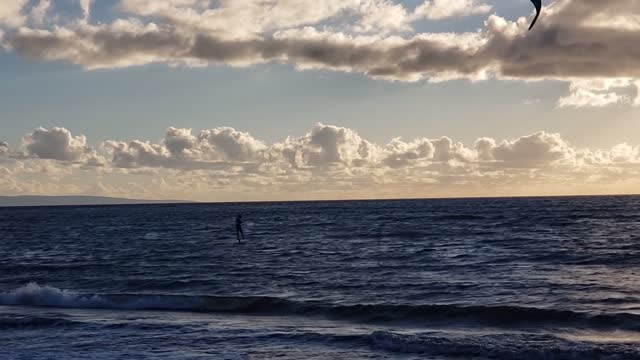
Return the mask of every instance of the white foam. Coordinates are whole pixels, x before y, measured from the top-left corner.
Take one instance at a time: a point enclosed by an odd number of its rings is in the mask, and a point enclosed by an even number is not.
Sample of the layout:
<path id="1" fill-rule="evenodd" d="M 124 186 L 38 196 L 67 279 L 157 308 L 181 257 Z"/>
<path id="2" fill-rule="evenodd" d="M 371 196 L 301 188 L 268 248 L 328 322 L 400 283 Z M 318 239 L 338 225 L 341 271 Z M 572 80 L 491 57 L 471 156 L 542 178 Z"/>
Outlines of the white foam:
<path id="1" fill-rule="evenodd" d="M 108 307 L 109 302 L 97 295 L 84 295 L 68 290 L 63 290 L 49 286 L 41 286 L 36 283 L 31 283 L 18 289 L 0 294 L 0 305 L 18 305 L 41 306 L 72 308 L 95 308 Z"/>
<path id="2" fill-rule="evenodd" d="M 25 286 L 9 292 L 0 293 L 0 305 L 23 306 L 34 306 L 68 308 L 118 309 L 125 310 L 191 310 L 200 308 L 201 302 L 198 298 L 192 298 L 175 296 L 133 295 L 112 296 L 88 295 L 68 290 L 63 290 L 50 286 L 42 286 L 36 283 L 30 283 Z"/>

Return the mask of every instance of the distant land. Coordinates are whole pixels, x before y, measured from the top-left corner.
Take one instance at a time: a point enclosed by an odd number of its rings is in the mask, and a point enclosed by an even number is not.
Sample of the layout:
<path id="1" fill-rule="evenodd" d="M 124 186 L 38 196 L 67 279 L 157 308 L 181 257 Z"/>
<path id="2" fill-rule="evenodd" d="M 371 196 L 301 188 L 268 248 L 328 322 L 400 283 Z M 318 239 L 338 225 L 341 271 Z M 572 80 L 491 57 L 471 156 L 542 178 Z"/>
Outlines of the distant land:
<path id="1" fill-rule="evenodd" d="M 93 196 L 0 196 L 0 207 L 40 206 L 68 206 L 91 205 L 118 205 L 141 204 L 159 204 L 190 203 L 190 201 L 170 200 L 141 200 L 120 198 Z"/>

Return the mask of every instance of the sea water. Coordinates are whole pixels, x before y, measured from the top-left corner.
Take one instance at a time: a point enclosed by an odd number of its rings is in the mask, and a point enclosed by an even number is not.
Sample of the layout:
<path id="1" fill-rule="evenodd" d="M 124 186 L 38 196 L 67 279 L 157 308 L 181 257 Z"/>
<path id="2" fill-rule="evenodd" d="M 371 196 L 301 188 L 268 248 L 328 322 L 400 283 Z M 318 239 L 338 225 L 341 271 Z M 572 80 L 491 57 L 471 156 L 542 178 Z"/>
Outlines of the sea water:
<path id="1" fill-rule="evenodd" d="M 327 202 L 9 208 L 0 208 L 0 359 L 492 359 L 640 359 L 640 197 L 585 197 Z M 246 239 L 240 245 L 235 238 L 235 215 L 243 214 Z"/>

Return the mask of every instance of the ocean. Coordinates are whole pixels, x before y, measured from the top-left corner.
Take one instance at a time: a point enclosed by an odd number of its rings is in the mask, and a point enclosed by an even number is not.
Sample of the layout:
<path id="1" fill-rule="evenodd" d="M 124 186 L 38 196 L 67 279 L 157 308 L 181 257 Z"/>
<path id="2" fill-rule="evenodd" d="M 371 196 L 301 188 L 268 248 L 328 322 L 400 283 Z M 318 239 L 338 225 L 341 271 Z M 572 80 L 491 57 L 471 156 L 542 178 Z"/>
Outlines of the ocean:
<path id="1" fill-rule="evenodd" d="M 640 359 L 640 196 L 578 197 L 268 203 L 0 208 L 0 359 L 502 359 Z M 246 238 L 241 245 L 235 239 L 234 218 L 242 213 Z"/>

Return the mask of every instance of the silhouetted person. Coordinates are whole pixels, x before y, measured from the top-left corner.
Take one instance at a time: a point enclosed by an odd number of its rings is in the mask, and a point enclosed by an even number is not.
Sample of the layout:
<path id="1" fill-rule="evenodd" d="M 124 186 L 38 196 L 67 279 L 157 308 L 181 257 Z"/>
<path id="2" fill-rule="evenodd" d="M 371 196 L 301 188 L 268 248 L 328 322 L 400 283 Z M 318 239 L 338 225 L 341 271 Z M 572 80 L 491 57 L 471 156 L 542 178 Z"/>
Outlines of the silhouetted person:
<path id="1" fill-rule="evenodd" d="M 535 24 L 541 12 L 542 4 L 542 0 L 532 0 L 530 1 L 534 4 L 536 11 L 536 15 L 530 26 L 529 30 L 531 30 Z"/>
<path id="2" fill-rule="evenodd" d="M 242 227 L 242 215 L 238 215 L 236 218 L 235 222 L 236 226 L 236 231 L 237 239 L 240 244 L 242 238 L 243 239 L 244 239 L 244 235 Z"/>

